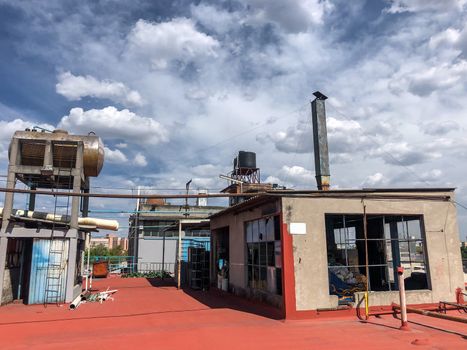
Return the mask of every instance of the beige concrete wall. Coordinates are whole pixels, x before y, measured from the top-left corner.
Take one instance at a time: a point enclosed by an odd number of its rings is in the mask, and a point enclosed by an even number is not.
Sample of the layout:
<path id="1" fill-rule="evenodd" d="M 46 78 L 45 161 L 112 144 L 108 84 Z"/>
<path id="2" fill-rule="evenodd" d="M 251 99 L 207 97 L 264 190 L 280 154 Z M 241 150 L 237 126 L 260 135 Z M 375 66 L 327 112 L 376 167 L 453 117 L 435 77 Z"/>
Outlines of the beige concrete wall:
<path id="1" fill-rule="evenodd" d="M 363 204 L 361 199 L 323 198 L 287 198 L 282 198 L 283 216 L 284 223 L 297 222 L 306 223 L 307 231 L 305 235 L 293 235 L 293 244 L 296 291 L 296 304 L 297 310 L 312 310 L 337 306 L 337 296 L 329 296 L 326 244 L 325 221 L 325 214 L 363 214 Z M 367 214 L 386 214 L 423 215 L 426 235 L 426 246 L 429 268 L 429 279 L 431 283 L 431 291 L 411 291 L 408 296 L 408 303 L 430 303 L 446 300 L 454 301 L 455 289 L 464 285 L 459 245 L 459 239 L 456 209 L 453 203 L 444 201 L 396 199 L 386 200 L 375 200 L 365 199 Z M 371 305 L 387 305 L 393 301 L 397 301 L 397 293 L 376 292 L 371 295 L 370 301 Z M 452 195 L 452 193 L 432 193 L 426 194 L 421 193 L 417 195 Z"/>
<path id="2" fill-rule="evenodd" d="M 245 222 L 263 217 L 263 208 L 267 208 L 270 213 L 271 203 L 261 206 L 235 214 L 231 214 L 219 217 L 212 218 L 210 224 L 211 230 L 214 230 L 229 226 L 229 286 L 235 288 L 247 289 L 246 251 L 245 235 L 244 226 Z M 276 206 L 277 213 L 280 209 L 279 205 L 281 201 L 277 200 Z"/>

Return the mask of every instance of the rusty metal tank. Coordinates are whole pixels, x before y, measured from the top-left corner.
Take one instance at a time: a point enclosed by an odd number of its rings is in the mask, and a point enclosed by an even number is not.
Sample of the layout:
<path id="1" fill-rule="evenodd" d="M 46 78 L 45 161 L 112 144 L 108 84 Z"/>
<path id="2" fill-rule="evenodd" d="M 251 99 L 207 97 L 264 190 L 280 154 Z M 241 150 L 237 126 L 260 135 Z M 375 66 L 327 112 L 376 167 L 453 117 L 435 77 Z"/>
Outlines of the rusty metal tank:
<path id="1" fill-rule="evenodd" d="M 16 131 L 13 136 L 12 140 L 16 138 L 20 140 L 20 149 L 21 165 L 42 166 L 44 161 L 45 147 L 47 141 L 52 141 L 53 167 L 71 168 L 75 166 L 76 158 L 76 141 L 82 141 L 84 146 L 83 155 L 83 166 L 85 176 L 90 176 L 94 177 L 98 176 L 103 166 L 104 160 L 104 146 L 101 139 L 97 136 L 91 133 L 87 135 L 72 135 L 64 130 L 55 130 L 52 132 L 41 132 L 28 129 L 24 131 Z"/>

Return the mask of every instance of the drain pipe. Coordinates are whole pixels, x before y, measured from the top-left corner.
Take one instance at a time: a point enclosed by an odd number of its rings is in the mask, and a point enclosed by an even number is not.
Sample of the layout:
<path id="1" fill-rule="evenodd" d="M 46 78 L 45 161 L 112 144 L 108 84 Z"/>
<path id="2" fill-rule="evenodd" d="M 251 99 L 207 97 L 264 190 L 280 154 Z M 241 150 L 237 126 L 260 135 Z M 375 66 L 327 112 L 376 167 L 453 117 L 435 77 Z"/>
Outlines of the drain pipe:
<path id="1" fill-rule="evenodd" d="M 403 275 L 404 271 L 403 267 L 399 266 L 397 269 L 398 278 L 399 290 L 400 301 L 401 321 L 401 325 L 400 330 L 409 330 L 408 322 L 407 317 L 407 312 L 406 297 L 404 279 Z"/>

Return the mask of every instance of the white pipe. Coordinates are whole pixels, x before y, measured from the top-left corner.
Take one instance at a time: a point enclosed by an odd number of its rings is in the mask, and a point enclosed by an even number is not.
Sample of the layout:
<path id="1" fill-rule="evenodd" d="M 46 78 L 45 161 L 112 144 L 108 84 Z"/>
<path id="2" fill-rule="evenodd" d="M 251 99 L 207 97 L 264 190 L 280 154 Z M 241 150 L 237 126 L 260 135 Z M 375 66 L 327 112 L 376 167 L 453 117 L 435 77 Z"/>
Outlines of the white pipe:
<path id="1" fill-rule="evenodd" d="M 178 248 L 177 263 L 178 261 L 177 268 L 177 289 L 180 289 L 181 285 L 181 268 L 182 242 L 181 236 L 182 230 L 182 223 L 180 219 L 179 221 L 178 226 Z"/>
<path id="2" fill-rule="evenodd" d="M 403 274 L 404 270 L 402 266 L 397 268 L 398 277 L 399 291 L 400 299 L 401 321 L 401 325 L 400 329 L 403 330 L 409 330 L 407 315 L 406 296 L 405 291 L 405 287 Z"/>
<path id="3" fill-rule="evenodd" d="M 87 255 L 86 274 L 86 278 L 85 291 L 87 292 L 90 287 L 89 284 L 90 281 L 89 280 L 91 272 L 90 271 L 90 234 L 88 231 L 86 234 L 86 245 Z"/>
<path id="4" fill-rule="evenodd" d="M 33 211 L 27 211 L 16 209 L 12 209 L 12 215 L 19 216 L 27 217 L 33 219 L 38 219 L 57 222 L 68 223 L 71 221 L 71 217 L 68 215 L 62 215 L 50 213 Z M 114 220 L 103 219 L 97 218 L 83 217 L 85 218 L 78 218 L 78 225 L 83 225 L 94 226 L 97 228 L 115 231 L 118 231 L 119 225 L 118 221 Z M 0 216 L 4 215 L 3 214 L 3 208 L 0 208 Z"/>
<path id="5" fill-rule="evenodd" d="M 74 310 L 75 309 L 81 304 L 82 300 L 82 296 L 81 294 L 77 296 L 70 305 L 70 307 L 69 305 L 70 310 Z"/>

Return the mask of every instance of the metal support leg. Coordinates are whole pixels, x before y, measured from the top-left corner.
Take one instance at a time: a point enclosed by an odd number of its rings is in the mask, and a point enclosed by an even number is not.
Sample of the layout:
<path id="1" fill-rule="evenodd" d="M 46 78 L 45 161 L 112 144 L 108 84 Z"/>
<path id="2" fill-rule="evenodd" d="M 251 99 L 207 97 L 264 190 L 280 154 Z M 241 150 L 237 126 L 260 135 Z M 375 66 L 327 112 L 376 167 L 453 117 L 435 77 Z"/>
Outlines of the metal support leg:
<path id="1" fill-rule="evenodd" d="M 69 244 L 68 261 L 67 268 L 66 285 L 65 302 L 69 302 L 73 301 L 76 296 L 74 293 L 75 280 L 76 264 L 77 249 L 78 243 L 78 239 L 75 237 L 69 239 Z M 78 232 L 75 232 L 76 237 Z"/>

